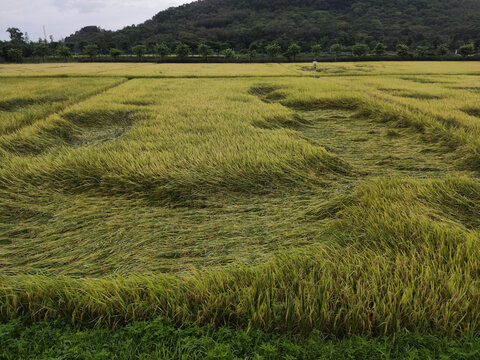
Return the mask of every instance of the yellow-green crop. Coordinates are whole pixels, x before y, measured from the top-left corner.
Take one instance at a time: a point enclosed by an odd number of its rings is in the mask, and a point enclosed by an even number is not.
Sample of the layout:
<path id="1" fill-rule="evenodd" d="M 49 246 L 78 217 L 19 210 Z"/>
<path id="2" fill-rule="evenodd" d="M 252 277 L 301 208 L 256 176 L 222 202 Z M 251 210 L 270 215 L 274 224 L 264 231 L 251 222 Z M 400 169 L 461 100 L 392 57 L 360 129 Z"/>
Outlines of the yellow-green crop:
<path id="1" fill-rule="evenodd" d="M 229 64 L 215 65 L 130 64 L 0 65 L 0 154 L 0 319 L 22 317 L 35 320 L 61 317 L 72 323 L 111 326 L 161 316 L 176 321 L 306 333 L 316 329 L 331 335 L 390 334 L 404 330 L 445 334 L 480 334 L 480 147 L 479 66 L 477 62 L 401 63 L 320 64 L 319 76 L 314 78 L 309 64 Z"/>

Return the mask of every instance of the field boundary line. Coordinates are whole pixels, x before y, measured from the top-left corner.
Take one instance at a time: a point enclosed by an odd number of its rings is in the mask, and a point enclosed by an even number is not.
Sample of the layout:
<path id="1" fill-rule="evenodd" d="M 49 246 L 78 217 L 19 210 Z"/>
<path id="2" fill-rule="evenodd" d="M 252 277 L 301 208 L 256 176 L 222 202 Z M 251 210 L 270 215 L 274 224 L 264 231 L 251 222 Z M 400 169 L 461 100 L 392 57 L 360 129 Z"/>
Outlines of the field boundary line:
<path id="1" fill-rule="evenodd" d="M 127 80 L 142 79 L 229 79 L 268 78 L 304 78 L 313 77 L 313 75 L 308 73 L 303 74 L 266 75 L 179 75 L 127 75 L 123 74 L 101 75 L 76 74 L 68 75 L 64 74 L 54 75 L 30 75 L 26 76 L 22 75 L 14 75 L 10 76 L 0 75 L 0 79 L 27 79 L 50 78 L 67 78 L 71 79 L 78 78 L 126 78 Z M 368 77 L 391 76 L 480 76 L 480 72 L 451 74 L 451 73 L 376 73 L 372 74 L 338 73 L 324 74 L 320 71 L 317 71 L 317 79 L 325 77 Z"/>

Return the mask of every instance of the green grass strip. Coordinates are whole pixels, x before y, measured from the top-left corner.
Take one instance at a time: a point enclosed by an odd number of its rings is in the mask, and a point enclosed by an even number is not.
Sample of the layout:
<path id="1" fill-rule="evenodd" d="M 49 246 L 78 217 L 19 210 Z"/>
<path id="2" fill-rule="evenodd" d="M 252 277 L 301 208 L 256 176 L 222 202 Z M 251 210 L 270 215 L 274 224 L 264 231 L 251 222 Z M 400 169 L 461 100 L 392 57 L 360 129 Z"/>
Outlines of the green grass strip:
<path id="1" fill-rule="evenodd" d="M 199 327 L 192 324 L 187 324 L 179 328 L 166 321 L 159 319 L 149 322 L 137 322 L 115 330 L 101 329 L 82 329 L 64 325 L 60 322 L 38 323 L 28 326 L 23 325 L 18 319 L 0 326 L 0 359 L 174 359 L 350 359 L 410 359 L 478 359 L 480 355 L 480 338 L 463 337 L 459 338 L 436 337 L 432 335 L 404 333 L 389 337 L 354 337 L 343 339 L 328 339 L 316 332 L 305 338 L 288 335 L 273 335 L 258 331 L 247 331 L 228 328 Z"/>

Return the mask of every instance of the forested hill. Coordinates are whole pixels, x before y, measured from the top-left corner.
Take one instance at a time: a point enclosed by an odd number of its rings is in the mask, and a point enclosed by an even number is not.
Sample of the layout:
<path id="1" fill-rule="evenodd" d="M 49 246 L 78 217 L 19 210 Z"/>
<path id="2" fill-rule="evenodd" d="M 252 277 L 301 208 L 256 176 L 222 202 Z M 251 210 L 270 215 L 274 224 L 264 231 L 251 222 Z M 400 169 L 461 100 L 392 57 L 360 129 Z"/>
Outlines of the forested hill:
<path id="1" fill-rule="evenodd" d="M 394 47 L 399 41 L 410 45 L 426 43 L 433 44 L 444 43 L 452 47 L 480 37 L 480 0 L 279 0 L 202 0 L 160 12 L 151 19 L 140 25 L 130 26 L 115 32 L 103 30 L 94 26 L 87 27 L 68 37 L 66 42 L 95 42 L 102 48 L 116 47 L 128 49 L 134 44 L 140 43 L 149 44 L 164 42 L 171 44 L 181 41 L 194 46 L 199 42 L 208 42 L 213 47 L 220 47 L 225 44 L 237 50 L 248 49 L 251 45 L 260 48 L 275 40 L 283 47 L 294 41 L 306 49 L 316 42 L 325 48 L 336 42 L 347 46 L 360 42 L 370 45 L 382 40 L 388 47 Z"/>

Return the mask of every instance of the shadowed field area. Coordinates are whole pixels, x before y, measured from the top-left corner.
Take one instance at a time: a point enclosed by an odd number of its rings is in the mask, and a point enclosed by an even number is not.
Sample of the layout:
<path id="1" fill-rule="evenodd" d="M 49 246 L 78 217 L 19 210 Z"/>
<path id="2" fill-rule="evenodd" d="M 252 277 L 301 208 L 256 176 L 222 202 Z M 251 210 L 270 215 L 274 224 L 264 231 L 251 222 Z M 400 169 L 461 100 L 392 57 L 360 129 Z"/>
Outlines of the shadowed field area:
<path id="1" fill-rule="evenodd" d="M 167 319 L 176 326 L 189 323 L 307 336 L 313 332 L 340 338 L 354 336 L 389 336 L 406 331 L 443 336 L 478 336 L 480 320 L 480 124 L 478 117 L 478 62 L 461 63 L 394 63 L 320 64 L 319 78 L 314 78 L 305 64 L 139 65 L 64 64 L 0 66 L 0 152 L 0 317 L 3 322 L 18 318 L 27 323 L 55 319 L 77 326 L 116 328 L 138 320 Z"/>

